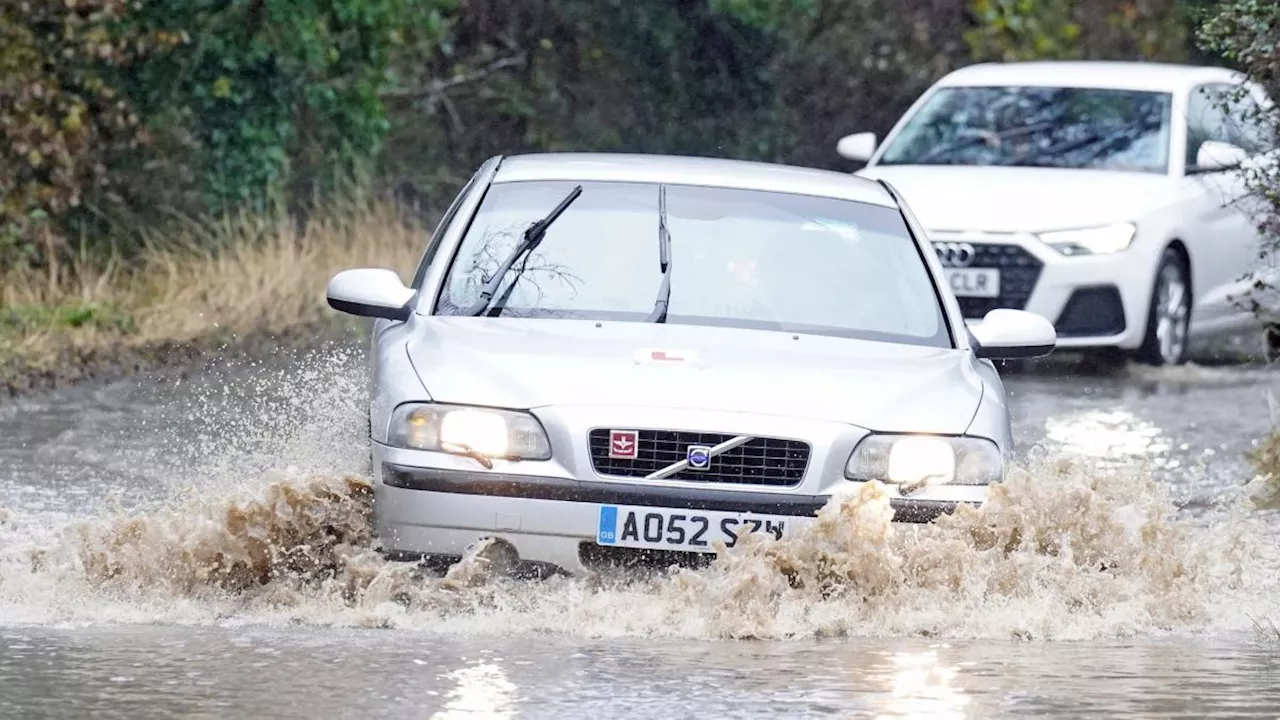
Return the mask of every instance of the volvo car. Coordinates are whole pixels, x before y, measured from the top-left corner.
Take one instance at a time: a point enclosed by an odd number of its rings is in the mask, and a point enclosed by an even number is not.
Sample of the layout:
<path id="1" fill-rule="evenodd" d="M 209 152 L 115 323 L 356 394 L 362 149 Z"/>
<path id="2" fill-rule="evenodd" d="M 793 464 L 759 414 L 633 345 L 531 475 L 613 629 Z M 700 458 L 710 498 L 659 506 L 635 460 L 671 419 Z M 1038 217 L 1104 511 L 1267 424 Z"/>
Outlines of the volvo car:
<path id="1" fill-rule="evenodd" d="M 505 548 L 516 561 L 577 573 L 595 563 L 655 552 L 688 559 L 714 557 L 751 531 L 784 541 L 832 498 L 877 482 L 885 488 L 897 522 L 927 522 L 964 504 L 982 507 L 990 485 L 1002 481 L 1012 445 L 1009 409 L 994 359 L 1044 356 L 1056 344 L 1052 325 L 1036 314 L 997 308 L 970 330 L 939 260 L 903 198 L 891 184 L 829 171 L 720 159 L 613 154 L 554 153 L 493 158 L 483 164 L 446 212 L 407 285 L 391 268 L 349 269 L 333 277 L 327 299 L 335 310 L 375 319 L 372 330 L 370 428 L 376 527 L 383 551 L 394 557 L 458 559 L 479 541 Z"/>

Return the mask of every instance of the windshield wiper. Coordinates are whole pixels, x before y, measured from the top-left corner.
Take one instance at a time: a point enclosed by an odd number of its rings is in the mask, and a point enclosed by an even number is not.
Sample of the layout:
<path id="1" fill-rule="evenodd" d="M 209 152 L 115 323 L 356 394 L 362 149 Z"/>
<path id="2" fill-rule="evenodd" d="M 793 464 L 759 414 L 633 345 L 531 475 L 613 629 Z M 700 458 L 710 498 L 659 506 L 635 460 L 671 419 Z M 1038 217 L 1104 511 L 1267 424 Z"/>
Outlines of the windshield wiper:
<path id="1" fill-rule="evenodd" d="M 504 260 L 494 274 L 485 284 L 476 303 L 466 309 L 466 315 L 477 316 L 486 311 L 499 285 L 515 263 L 521 256 L 532 252 L 540 243 L 551 225 L 583 191 L 582 185 L 578 185 L 544 218 L 532 224 L 525 232 L 521 242 Z M 524 265 L 511 283 L 519 282 L 519 274 L 524 272 Z"/>
<path id="2" fill-rule="evenodd" d="M 671 250 L 670 235 L 666 220 L 666 185 L 660 185 L 659 192 L 659 242 L 660 266 L 662 273 L 662 278 L 657 299 L 653 310 L 646 320 L 650 322 L 665 323 L 671 292 L 670 276 L 671 264 Z"/>

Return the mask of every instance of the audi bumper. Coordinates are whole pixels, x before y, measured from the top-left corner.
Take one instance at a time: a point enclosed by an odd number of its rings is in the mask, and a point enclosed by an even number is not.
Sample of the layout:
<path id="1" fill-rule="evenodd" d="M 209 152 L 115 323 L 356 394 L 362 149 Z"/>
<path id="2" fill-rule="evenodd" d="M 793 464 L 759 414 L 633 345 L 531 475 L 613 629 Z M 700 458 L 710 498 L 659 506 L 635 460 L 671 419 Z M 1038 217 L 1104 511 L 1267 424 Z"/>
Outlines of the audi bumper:
<path id="1" fill-rule="evenodd" d="M 967 322 L 975 325 L 992 309 L 1007 308 L 1031 311 L 1055 323 L 1059 348 L 1091 348 L 1114 347 L 1132 351 L 1142 344 L 1154 277 L 1155 258 L 1139 247 L 1106 255 L 1064 256 L 1029 233 L 958 233 L 933 231 L 928 232 Z"/>

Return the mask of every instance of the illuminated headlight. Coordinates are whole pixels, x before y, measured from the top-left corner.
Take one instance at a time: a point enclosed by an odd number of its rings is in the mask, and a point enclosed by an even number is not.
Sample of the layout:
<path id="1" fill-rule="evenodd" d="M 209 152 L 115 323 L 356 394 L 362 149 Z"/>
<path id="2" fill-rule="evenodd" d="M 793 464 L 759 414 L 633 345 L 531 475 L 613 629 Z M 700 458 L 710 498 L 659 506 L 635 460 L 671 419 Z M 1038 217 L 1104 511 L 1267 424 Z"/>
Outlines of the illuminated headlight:
<path id="1" fill-rule="evenodd" d="M 1130 246 L 1136 233 L 1136 226 L 1130 223 L 1119 223 L 1100 227 L 1038 233 L 1039 238 L 1059 252 L 1065 255 L 1111 254 L 1125 250 Z"/>
<path id="2" fill-rule="evenodd" d="M 942 484 L 985 485 L 1002 481 L 1004 466 L 1001 451 L 995 443 L 985 438 L 923 435 L 895 435 L 871 434 L 860 441 L 847 463 L 845 474 L 848 479 L 862 481 L 876 480 L 900 486 L 904 492 L 923 487 Z"/>
<path id="3" fill-rule="evenodd" d="M 392 415 L 388 443 L 396 447 L 516 460 L 548 460 L 551 456 L 549 441 L 539 421 L 531 415 L 523 412 L 431 404 L 406 404 L 396 408 Z"/>

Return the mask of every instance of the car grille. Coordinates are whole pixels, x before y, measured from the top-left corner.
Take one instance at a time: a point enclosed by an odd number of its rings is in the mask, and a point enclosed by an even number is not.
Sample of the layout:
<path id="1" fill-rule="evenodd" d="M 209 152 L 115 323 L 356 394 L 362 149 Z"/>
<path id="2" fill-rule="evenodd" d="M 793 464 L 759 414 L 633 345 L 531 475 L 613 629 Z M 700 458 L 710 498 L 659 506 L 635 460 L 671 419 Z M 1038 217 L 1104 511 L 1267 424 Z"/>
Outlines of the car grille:
<path id="1" fill-rule="evenodd" d="M 980 319 L 990 311 L 997 308 L 1024 309 L 1031 295 L 1042 269 L 1042 262 L 1020 246 L 1015 245 L 980 243 L 969 243 L 974 249 L 974 258 L 965 268 L 996 268 L 1000 270 L 1000 295 L 995 298 L 983 298 L 961 297 L 957 298 L 964 317 Z"/>
<path id="2" fill-rule="evenodd" d="M 795 486 L 802 480 L 810 457 L 810 445 L 802 441 L 756 437 L 744 444 L 714 457 L 708 468 L 703 470 L 685 469 L 667 478 L 685 481 L 767 486 Z M 690 445 L 716 446 L 737 436 L 730 434 L 657 430 L 640 430 L 636 459 L 610 458 L 610 429 L 594 429 L 588 435 L 593 468 L 600 475 L 640 478 L 685 459 Z"/>

